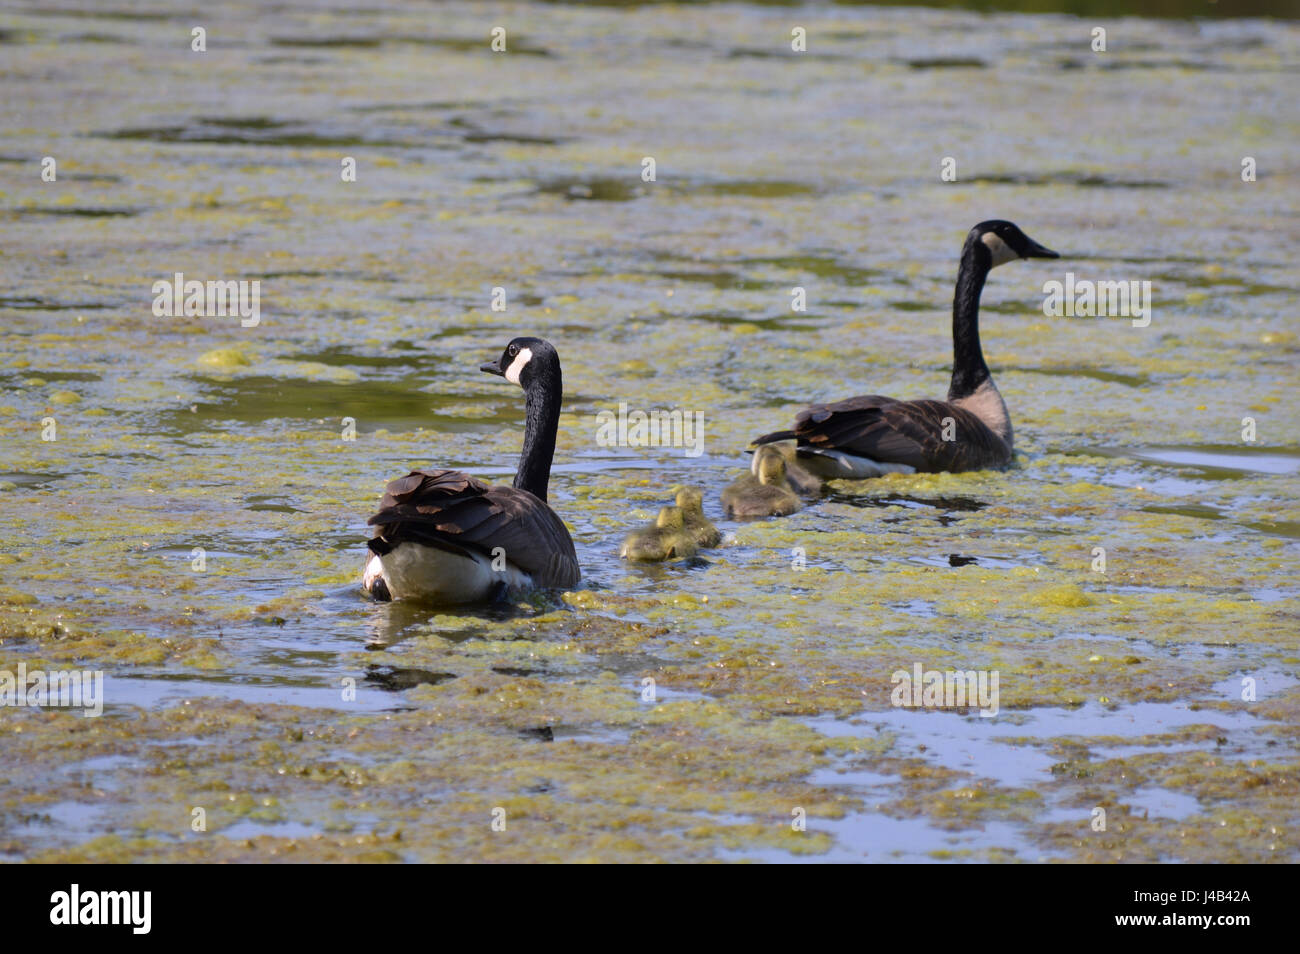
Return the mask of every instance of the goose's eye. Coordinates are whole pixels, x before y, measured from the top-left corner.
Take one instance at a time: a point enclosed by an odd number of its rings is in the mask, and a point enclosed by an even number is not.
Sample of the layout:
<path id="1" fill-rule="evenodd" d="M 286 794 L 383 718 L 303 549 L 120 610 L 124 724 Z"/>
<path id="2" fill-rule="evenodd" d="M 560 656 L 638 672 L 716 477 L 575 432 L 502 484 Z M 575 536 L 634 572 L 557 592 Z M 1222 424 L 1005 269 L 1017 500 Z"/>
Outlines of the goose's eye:
<path id="1" fill-rule="evenodd" d="M 517 346 L 511 344 L 508 349 L 508 354 L 512 357 L 517 354 L 518 350 Z"/>

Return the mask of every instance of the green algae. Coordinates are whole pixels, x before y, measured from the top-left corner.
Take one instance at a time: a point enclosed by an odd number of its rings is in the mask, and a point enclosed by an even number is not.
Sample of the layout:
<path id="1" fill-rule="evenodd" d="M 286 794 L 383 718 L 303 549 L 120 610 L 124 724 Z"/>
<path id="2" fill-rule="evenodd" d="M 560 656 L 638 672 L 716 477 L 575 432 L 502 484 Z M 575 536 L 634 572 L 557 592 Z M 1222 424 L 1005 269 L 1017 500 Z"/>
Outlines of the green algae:
<path id="1" fill-rule="evenodd" d="M 174 30 L 169 19 L 134 19 L 121 47 L 62 37 L 122 95 L 88 104 L 39 72 L 57 40 L 40 18 L 18 14 L 8 114 L 16 159 L 0 166 L 9 265 L 0 342 L 0 667 L 104 670 L 106 715 L 3 707 L 0 728 L 10 771 L 0 791 L 0 858 L 48 861 L 648 861 L 835 857 L 852 817 L 910 821 L 975 838 L 975 848 L 918 848 L 920 860 L 1296 861 L 1299 595 L 1295 474 L 1253 468 L 1249 457 L 1296 457 L 1295 244 L 1279 179 L 1243 184 L 1223 158 L 1223 128 L 1265 156 L 1296 123 L 1284 103 L 1241 98 L 1245 72 L 1294 61 L 1297 31 L 1272 23 L 1249 52 L 1197 49 L 1187 30 L 1140 25 L 1174 61 L 1212 58 L 1215 75 L 1087 68 L 1073 72 L 1094 101 L 1121 95 L 1170 124 L 1081 139 L 1070 110 L 1044 111 L 1031 92 L 1042 58 L 1016 28 L 1070 43 L 1068 24 L 937 12 L 805 11 L 824 57 L 790 57 L 783 14 L 744 9 L 723 41 L 707 9 L 541 13 L 519 60 L 489 55 L 479 13 L 451 4 L 436 62 L 420 15 L 390 7 L 351 16 L 283 14 L 265 39 L 195 72 L 184 58 L 156 63 L 173 100 L 163 115 L 137 69 Z M 984 344 L 1017 428 L 1018 461 L 1008 474 L 914 475 L 838 485 L 789 520 L 721 525 L 725 542 L 696 561 L 633 571 L 617 559 L 617 541 L 683 482 L 703 485 L 709 516 L 751 437 L 786 425 L 805 402 L 864 392 L 940 397 L 951 363 L 946 308 L 964 230 L 992 212 L 1018 220 L 1081 274 L 1156 281 L 1154 324 L 1043 318 L 1037 289 L 1060 271 L 1035 262 L 998 270 L 985 291 Z M 368 517 L 386 481 L 415 465 L 457 465 L 497 481 L 513 472 L 523 424 L 518 393 L 475 369 L 525 330 L 557 341 L 567 388 L 551 499 L 578 542 L 584 588 L 466 615 L 364 603 L 356 592 Z M 931 669 L 995 669 L 1001 674 L 998 755 L 971 767 L 943 757 L 943 734 L 976 733 L 976 711 L 835 735 L 826 724 L 889 714 L 892 673 L 918 662 Z M 172 274 L 263 280 L 262 325 L 149 315 L 149 283 Z M 597 446 L 595 412 L 618 404 L 705 411 L 706 452 Z M 941 26 L 970 36 L 972 56 L 898 60 L 897 43 Z M 214 115 L 210 89 L 242 87 L 256 57 L 267 114 Z M 865 112 L 842 72 L 855 59 L 892 90 Z M 1195 812 L 1163 818 L 1140 804 L 1151 787 L 1196 800 Z M 955 130 L 932 157 L 896 132 L 917 127 Z M 40 183 L 31 157 L 59 155 L 59 183 Z M 949 149 L 960 157 L 958 184 L 928 172 Z M 337 182 L 342 147 L 359 158 L 358 182 Z M 438 103 L 411 97 L 412 74 L 439 84 Z M 1270 239 L 1267 252 L 1242 243 L 1243 222 Z M 849 780 L 856 769 L 884 779 L 870 794 Z M 658 182 L 639 177 L 645 153 L 659 159 Z M 490 310 L 490 289 L 509 289 L 507 312 Z M 791 312 L 792 286 L 807 288 L 808 311 Z M 1241 699 L 1240 679 L 1255 675 L 1259 698 Z"/>

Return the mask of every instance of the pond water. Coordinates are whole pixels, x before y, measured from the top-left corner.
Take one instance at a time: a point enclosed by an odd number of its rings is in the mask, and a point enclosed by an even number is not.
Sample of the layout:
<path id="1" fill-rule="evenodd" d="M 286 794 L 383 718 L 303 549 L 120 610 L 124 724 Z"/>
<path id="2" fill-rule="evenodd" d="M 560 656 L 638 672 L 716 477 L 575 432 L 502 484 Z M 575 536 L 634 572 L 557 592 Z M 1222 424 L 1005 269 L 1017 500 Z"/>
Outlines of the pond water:
<path id="1" fill-rule="evenodd" d="M 0 707 L 0 860 L 533 860 L 1300 861 L 1300 563 L 1296 98 L 1300 30 L 1293 19 L 1233 19 L 1202 4 L 1086 5 L 1024 3 L 1025 12 L 859 6 L 454 4 L 236 3 L 199 15 L 127 0 L 110 6 L 13 2 L 0 11 L 2 288 L 0 307 L 0 669 L 104 671 L 104 713 Z M 517 334 L 543 335 L 558 346 L 567 386 L 550 501 L 573 532 L 585 578 L 577 590 L 471 613 L 368 602 L 358 588 L 369 516 L 386 481 L 416 466 L 449 466 L 508 482 L 523 438 L 519 390 L 476 370 Z M 997 269 L 984 292 L 982 341 L 1017 431 L 1012 471 L 843 482 L 788 520 L 723 521 L 718 493 L 746 465 L 745 446 L 811 402 L 864 393 L 943 397 L 951 367 L 950 298 L 965 231 L 997 216 L 1063 255 Z M 617 548 L 686 482 L 700 486 L 726 541 L 689 562 L 629 566 Z M 261 319 L 154 317 L 152 284 L 178 273 L 202 280 L 260 280 Z M 1043 285 L 1070 272 L 1091 280 L 1152 282 L 1152 319 L 1045 317 Z M 923 669 L 998 672 L 998 713 L 894 707 L 892 673 Z M 599 446 L 597 413 L 620 406 L 704 413 L 704 450 Z M 1238 14 L 1294 16 L 1264 1 Z"/>

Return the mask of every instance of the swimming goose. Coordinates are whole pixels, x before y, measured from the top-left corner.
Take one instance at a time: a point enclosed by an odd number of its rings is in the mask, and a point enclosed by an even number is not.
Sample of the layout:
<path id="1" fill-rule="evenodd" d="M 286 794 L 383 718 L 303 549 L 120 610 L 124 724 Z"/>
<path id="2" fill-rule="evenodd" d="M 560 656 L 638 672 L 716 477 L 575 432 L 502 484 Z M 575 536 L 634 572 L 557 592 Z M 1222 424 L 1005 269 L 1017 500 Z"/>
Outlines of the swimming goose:
<path id="1" fill-rule="evenodd" d="M 643 561 L 656 561 L 674 558 L 687 558 L 695 555 L 697 548 L 694 536 L 687 528 L 683 511 L 679 506 L 668 506 L 661 509 L 654 523 L 647 527 L 629 533 L 622 546 L 620 556 L 625 559 Z"/>
<path id="2" fill-rule="evenodd" d="M 785 456 L 779 448 L 761 445 L 756 451 L 751 463 L 751 473 L 743 476 L 724 489 L 720 498 L 729 517 L 746 517 L 787 516 L 802 509 L 802 503 L 792 489 L 788 481 Z"/>
<path id="3" fill-rule="evenodd" d="M 378 532 L 368 543 L 371 554 L 362 585 L 376 599 L 415 599 L 434 603 L 457 604 L 483 601 L 534 588 L 571 587 L 581 579 L 574 546 L 567 529 L 546 501 L 562 396 L 562 379 L 558 355 L 549 341 L 521 336 L 510 342 L 499 361 L 482 364 L 481 371 L 501 376 L 524 389 L 526 414 L 523 449 L 513 487 L 490 485 L 455 470 L 417 470 L 388 484 L 377 514 L 368 521 Z"/>
<path id="4" fill-rule="evenodd" d="M 710 548 L 718 546 L 722 538 L 721 534 L 714 525 L 703 513 L 703 494 L 698 488 L 691 486 L 683 486 L 677 492 L 675 499 L 677 507 L 682 511 L 684 526 L 687 532 L 691 534 L 697 546 L 701 548 Z"/>
<path id="5" fill-rule="evenodd" d="M 902 401 L 878 395 L 866 395 L 808 407 L 797 415 L 794 430 L 774 432 L 756 439 L 756 444 L 796 440 L 798 460 L 811 471 L 828 478 L 867 478 L 889 473 L 964 471 L 1006 467 L 1012 459 L 1013 433 L 1007 409 L 984 360 L 978 332 L 979 299 L 989 270 L 1018 258 L 1058 258 L 1059 254 L 1036 243 L 1009 221 L 991 220 L 977 224 L 967 235 L 960 262 L 953 305 L 953 371 L 947 400 Z"/>

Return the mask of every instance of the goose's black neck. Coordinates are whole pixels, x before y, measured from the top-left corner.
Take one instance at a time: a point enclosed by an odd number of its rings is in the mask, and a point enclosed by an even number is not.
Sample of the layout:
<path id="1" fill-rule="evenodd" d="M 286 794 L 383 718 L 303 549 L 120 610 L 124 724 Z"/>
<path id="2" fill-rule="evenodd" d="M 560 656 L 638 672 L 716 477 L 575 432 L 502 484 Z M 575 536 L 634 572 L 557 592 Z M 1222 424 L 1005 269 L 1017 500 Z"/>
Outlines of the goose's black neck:
<path id="1" fill-rule="evenodd" d="M 980 297 L 987 276 L 992 266 L 991 253 L 973 231 L 968 237 L 962 252 L 953 305 L 953 371 L 948 398 L 951 402 L 969 396 L 991 376 L 983 355 L 979 336 L 978 319 Z"/>
<path id="2" fill-rule="evenodd" d="M 525 390 L 526 404 L 525 437 L 521 456 L 513 487 L 528 491 L 543 501 L 547 499 L 549 477 L 554 453 L 562 396 L 562 376 L 557 363 L 536 367 Z"/>

